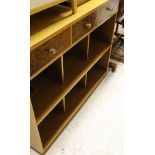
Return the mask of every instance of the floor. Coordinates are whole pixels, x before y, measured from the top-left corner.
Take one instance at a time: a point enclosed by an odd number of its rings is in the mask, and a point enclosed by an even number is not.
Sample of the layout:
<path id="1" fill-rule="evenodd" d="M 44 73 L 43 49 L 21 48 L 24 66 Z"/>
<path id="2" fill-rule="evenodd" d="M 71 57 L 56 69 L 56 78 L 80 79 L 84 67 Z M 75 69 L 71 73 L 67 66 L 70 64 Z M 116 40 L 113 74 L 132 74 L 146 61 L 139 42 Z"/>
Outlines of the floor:
<path id="1" fill-rule="evenodd" d="M 47 152 L 46 155 L 123 155 L 123 92 L 124 68 L 122 63 L 118 63 L 117 68 L 115 73 L 109 72 L 108 76 L 104 79 L 83 107 L 64 131 Z M 39 154 L 31 149 L 31 155 L 37 155 Z"/>

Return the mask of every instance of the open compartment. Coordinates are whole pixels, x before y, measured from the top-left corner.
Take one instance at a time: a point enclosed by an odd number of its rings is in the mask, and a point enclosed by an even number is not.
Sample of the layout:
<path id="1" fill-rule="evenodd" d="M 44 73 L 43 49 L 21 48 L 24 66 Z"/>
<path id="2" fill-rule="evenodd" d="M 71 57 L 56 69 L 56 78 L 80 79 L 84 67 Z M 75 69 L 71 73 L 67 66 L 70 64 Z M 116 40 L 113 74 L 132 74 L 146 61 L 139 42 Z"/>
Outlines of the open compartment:
<path id="1" fill-rule="evenodd" d="M 48 146 L 57 132 L 60 128 L 65 120 L 65 111 L 64 113 L 65 107 L 65 97 L 63 100 L 59 102 L 59 103 L 49 114 L 39 125 L 38 127 L 42 143 L 43 147 L 44 148 Z"/>
<path id="2" fill-rule="evenodd" d="M 90 41 L 88 56 L 88 61 L 90 61 L 95 58 L 102 55 L 106 52 L 109 47 L 110 49 L 110 43 L 109 43 L 105 41 L 105 37 L 103 33 L 102 35 L 102 29 L 103 28 L 99 27 L 90 34 L 90 39 L 89 43 Z"/>
<path id="3" fill-rule="evenodd" d="M 101 54 L 105 52 L 108 46 L 109 47 L 111 45 L 113 33 L 115 17 L 115 15 L 109 19 L 104 23 L 101 25 L 90 34 L 90 44 L 88 58 L 91 59 L 97 55 Z"/>
<path id="4" fill-rule="evenodd" d="M 65 98 L 66 100 L 66 113 L 68 113 L 68 115 L 74 114 L 78 111 L 81 106 L 83 102 L 81 101 L 84 101 L 88 91 L 87 86 L 87 73 L 71 90 L 66 96 Z"/>
<path id="5" fill-rule="evenodd" d="M 92 85 L 98 82 L 99 81 L 100 81 L 107 71 L 109 62 L 110 52 L 110 48 L 98 61 L 89 71 L 87 74 L 87 85 L 88 87 L 92 87 Z"/>
<path id="6" fill-rule="evenodd" d="M 61 87 L 64 80 L 63 69 L 63 59 L 62 57 L 57 60 L 41 73 L 30 82 L 31 89 L 30 92 L 31 99 L 37 123 L 41 120 L 43 116 L 47 114 L 50 108 L 54 106 L 53 104 L 55 100 L 58 95 L 57 92 L 60 90 L 57 90 Z"/>
<path id="7" fill-rule="evenodd" d="M 64 68 L 65 80 L 65 84 L 69 84 L 70 83 L 80 75 L 83 70 L 87 67 L 88 48 L 88 37 L 86 37 L 65 54 L 64 55 Z"/>
<path id="8" fill-rule="evenodd" d="M 113 36 L 114 26 L 116 15 L 113 15 L 112 17 L 107 20 L 107 21 L 102 24 L 96 29 L 95 29 L 91 34 L 90 40 L 93 45 L 94 43 L 96 48 L 98 46 L 96 45 L 100 45 L 100 43 L 104 43 L 111 44 Z"/>

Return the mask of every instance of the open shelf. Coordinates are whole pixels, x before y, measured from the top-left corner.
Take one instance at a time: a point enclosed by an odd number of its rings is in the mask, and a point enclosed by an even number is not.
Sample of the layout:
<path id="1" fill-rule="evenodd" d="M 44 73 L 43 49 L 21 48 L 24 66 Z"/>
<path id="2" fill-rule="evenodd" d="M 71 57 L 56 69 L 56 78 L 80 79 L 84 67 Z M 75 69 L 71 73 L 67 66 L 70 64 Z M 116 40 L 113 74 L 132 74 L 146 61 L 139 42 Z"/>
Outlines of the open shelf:
<path id="1" fill-rule="evenodd" d="M 104 56 L 89 70 L 88 74 L 87 85 L 85 88 L 81 85 L 81 80 L 83 80 L 83 78 L 74 86 L 66 96 L 65 99 L 65 104 L 66 108 L 65 112 L 63 112 L 59 109 L 57 107 L 40 123 L 39 128 L 40 133 L 43 145 L 45 148 L 49 146 L 56 138 L 62 131 L 65 127 L 71 120 L 76 113 L 77 113 L 80 108 L 84 103 L 105 75 L 106 73 L 106 69 L 100 66 L 100 60 L 103 60 Z"/>
<path id="2" fill-rule="evenodd" d="M 50 139 L 55 133 L 58 129 L 58 127 L 60 127 L 64 120 L 64 114 L 65 114 L 63 110 L 62 109 L 62 105 L 61 105 L 63 101 L 61 101 L 53 110 L 46 118 L 39 126 L 39 130 L 43 146 L 45 148 L 50 141 Z"/>
<path id="3" fill-rule="evenodd" d="M 90 36 L 91 36 L 92 44 L 96 39 L 96 41 L 103 42 L 110 44 L 112 43 L 113 34 L 114 30 L 113 32 L 114 28 L 114 25 L 116 16 L 115 15 L 113 16 L 107 20 L 107 21 L 102 24 L 96 29 L 92 32 Z M 95 47 L 97 47 L 96 45 Z M 95 42 L 94 43 L 95 45 Z"/>
<path id="4" fill-rule="evenodd" d="M 61 86 L 63 82 L 62 68 L 61 63 L 61 58 L 56 61 L 50 66 L 35 78 L 33 80 L 32 79 L 30 84 L 31 86 L 31 92 L 30 90 L 31 95 L 31 99 L 35 115 L 37 121 L 39 119 L 41 115 L 43 115 L 46 111 L 46 110 L 51 104 L 51 93 L 53 97 L 58 96 L 58 94 L 56 94 L 56 90 L 58 90 Z"/>
<path id="5" fill-rule="evenodd" d="M 31 98 L 36 118 L 37 122 L 37 124 L 41 123 L 41 122 L 50 112 L 62 99 L 74 86 L 86 73 L 96 62 L 99 58 L 101 58 L 104 53 L 110 48 L 110 45 L 103 42 L 96 41 L 96 44 L 91 44 L 90 48 L 90 52 L 88 60 L 87 59 L 87 49 L 85 49 L 87 37 L 86 37 L 79 43 L 64 55 L 63 61 L 64 67 L 64 83 L 60 82 L 61 81 L 56 78 L 58 77 L 56 71 L 51 69 L 52 67 L 56 68 L 54 64 L 53 64 L 47 69 L 34 79 L 33 79 L 31 83 L 32 87 L 37 90 L 33 94 L 32 92 Z"/>
<path id="6" fill-rule="evenodd" d="M 89 62 L 95 57 L 99 56 L 100 54 L 100 58 L 107 50 L 108 48 L 109 50 L 110 46 L 109 44 L 104 42 L 103 40 L 98 39 L 94 39 L 92 35 L 90 37 L 90 44 L 88 56 L 88 62 Z"/>
<path id="7" fill-rule="evenodd" d="M 88 61 L 92 59 L 93 57 L 97 57 L 95 56 L 101 54 L 103 55 L 105 51 L 106 46 L 111 44 L 111 39 L 113 35 L 113 25 L 111 24 L 111 20 L 115 20 L 113 18 L 115 17 L 113 17 L 111 18 L 101 25 L 90 34 L 90 39 L 89 44 L 90 44 L 89 48 L 88 57 Z M 109 30 L 110 28 L 110 32 Z"/>

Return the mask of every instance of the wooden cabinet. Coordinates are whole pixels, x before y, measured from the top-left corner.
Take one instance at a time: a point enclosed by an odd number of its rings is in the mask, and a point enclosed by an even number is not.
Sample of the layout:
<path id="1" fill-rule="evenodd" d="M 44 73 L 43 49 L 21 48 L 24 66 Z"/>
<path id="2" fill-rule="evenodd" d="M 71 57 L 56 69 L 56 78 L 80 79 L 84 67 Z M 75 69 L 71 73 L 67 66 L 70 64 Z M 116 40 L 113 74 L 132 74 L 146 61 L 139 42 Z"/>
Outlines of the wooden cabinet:
<path id="1" fill-rule="evenodd" d="M 102 0 L 91 0 L 84 5 L 80 5 L 78 9 L 81 12 L 71 16 L 70 17 L 69 12 L 63 11 L 54 18 L 52 12 L 46 16 L 46 21 L 41 14 L 35 18 L 35 24 L 30 27 L 34 29 L 37 22 L 42 24 L 42 29 L 37 31 L 31 35 L 31 79 L 30 83 L 31 87 L 30 93 L 31 101 L 31 147 L 43 154 L 55 140 L 80 109 L 88 98 L 108 72 L 108 68 L 111 51 L 112 39 L 114 28 L 118 4 L 117 0 L 110 1 Z M 115 7 L 113 11 L 106 10 L 107 6 Z M 86 5 L 88 9 L 85 9 Z M 34 143 L 35 140 L 38 143 Z"/>

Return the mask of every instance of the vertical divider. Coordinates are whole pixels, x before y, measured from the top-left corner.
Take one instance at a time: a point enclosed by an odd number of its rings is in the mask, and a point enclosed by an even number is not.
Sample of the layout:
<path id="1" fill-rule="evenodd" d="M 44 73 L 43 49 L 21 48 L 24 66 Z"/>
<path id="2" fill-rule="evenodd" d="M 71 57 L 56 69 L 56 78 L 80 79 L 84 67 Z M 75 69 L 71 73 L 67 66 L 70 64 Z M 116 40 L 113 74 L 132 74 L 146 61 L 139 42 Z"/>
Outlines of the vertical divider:
<path id="1" fill-rule="evenodd" d="M 73 39 L 72 34 L 72 25 L 70 28 L 71 33 L 70 31 L 70 39 L 71 37 L 70 41 L 70 45 L 72 45 L 73 41 L 72 37 Z"/>
<path id="2" fill-rule="evenodd" d="M 84 88 L 86 88 L 87 84 L 87 74 L 79 81 L 79 85 L 83 87 Z"/>
<path id="3" fill-rule="evenodd" d="M 62 101 L 59 103 L 58 107 L 59 107 L 61 111 L 65 112 L 66 110 L 65 97 L 64 97 Z"/>
<path id="4" fill-rule="evenodd" d="M 97 63 L 97 66 L 102 68 L 106 70 L 108 69 L 109 63 L 110 53 L 111 49 L 110 49 L 107 51 L 106 52 L 102 57 Z"/>
<path id="5" fill-rule="evenodd" d="M 54 61 L 55 65 L 54 63 L 55 67 L 55 74 L 58 76 L 56 77 L 63 85 L 64 81 L 64 71 L 63 60 L 63 56 L 61 56 L 55 63 Z"/>
<path id="6" fill-rule="evenodd" d="M 79 42 L 76 46 L 79 56 L 83 59 L 87 60 L 88 59 L 89 45 L 89 36 L 90 35 L 86 36 L 83 40 Z"/>
<path id="7" fill-rule="evenodd" d="M 63 54 L 60 59 L 61 59 L 61 82 L 64 83 L 64 67 Z M 65 97 L 64 97 L 61 102 L 60 102 L 58 106 L 59 106 L 61 111 L 65 112 L 66 108 L 65 103 Z"/>
<path id="8" fill-rule="evenodd" d="M 88 34 L 87 47 L 87 59 L 88 61 L 89 54 L 90 42 L 90 34 Z"/>
<path id="9" fill-rule="evenodd" d="M 64 68 L 63 55 L 61 57 L 61 80 L 63 84 L 64 82 Z"/>

